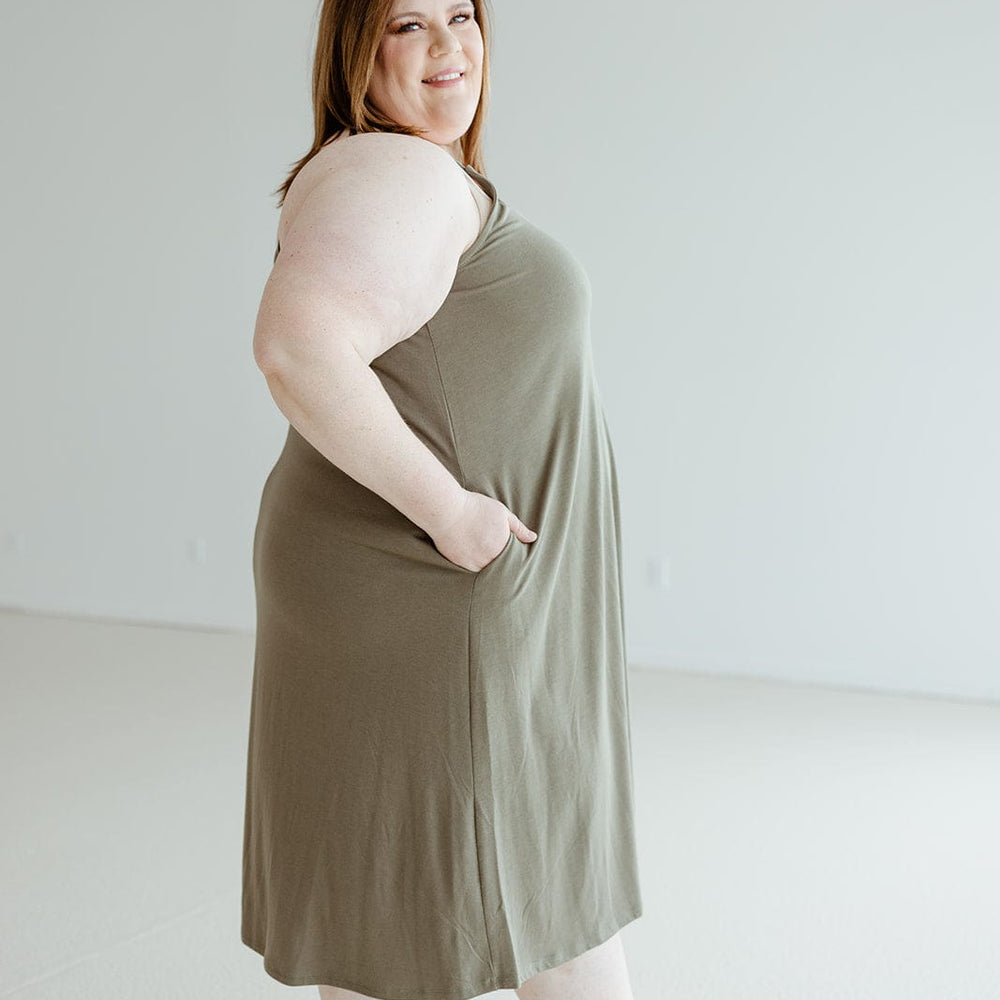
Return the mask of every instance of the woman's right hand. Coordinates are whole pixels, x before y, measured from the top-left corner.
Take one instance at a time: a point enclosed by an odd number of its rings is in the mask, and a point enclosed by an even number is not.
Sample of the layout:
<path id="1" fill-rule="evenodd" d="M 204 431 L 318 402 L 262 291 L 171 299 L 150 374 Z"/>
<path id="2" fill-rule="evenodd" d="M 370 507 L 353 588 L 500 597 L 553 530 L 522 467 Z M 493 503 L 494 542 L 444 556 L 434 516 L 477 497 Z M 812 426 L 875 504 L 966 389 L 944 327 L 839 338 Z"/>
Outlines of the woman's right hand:
<path id="1" fill-rule="evenodd" d="M 445 526 L 437 528 L 431 538 L 438 551 L 448 560 L 465 569 L 478 572 L 495 559 L 506 545 L 512 532 L 524 543 L 536 541 L 537 533 L 525 526 L 500 500 L 466 489 L 463 504 L 458 515 Z"/>

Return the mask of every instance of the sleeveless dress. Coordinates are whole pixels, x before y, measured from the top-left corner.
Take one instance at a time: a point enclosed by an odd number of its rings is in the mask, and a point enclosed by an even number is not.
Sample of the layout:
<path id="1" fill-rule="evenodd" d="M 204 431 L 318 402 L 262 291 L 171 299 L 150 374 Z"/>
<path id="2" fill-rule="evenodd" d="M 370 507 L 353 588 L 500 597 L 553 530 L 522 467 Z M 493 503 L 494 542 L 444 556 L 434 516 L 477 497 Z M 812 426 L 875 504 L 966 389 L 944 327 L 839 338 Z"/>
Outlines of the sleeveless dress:
<path id="1" fill-rule="evenodd" d="M 590 280 L 571 252 L 503 202 L 490 179 L 465 166 L 493 200 L 486 224 L 459 260 L 453 286 L 438 312 L 418 332 L 376 358 L 371 365 L 406 423 L 465 488 L 497 498 L 539 534 L 531 544 L 511 534 L 502 552 L 476 573 L 441 556 L 425 531 L 329 461 L 290 425 L 282 450 L 264 483 L 252 550 L 257 616 L 247 759 L 242 882 L 242 942 L 263 956 L 265 973 L 287 985 L 331 984 L 384 1000 L 462 1000 L 521 983 L 602 943 L 642 913 L 636 849 L 617 472 L 590 349 Z"/>

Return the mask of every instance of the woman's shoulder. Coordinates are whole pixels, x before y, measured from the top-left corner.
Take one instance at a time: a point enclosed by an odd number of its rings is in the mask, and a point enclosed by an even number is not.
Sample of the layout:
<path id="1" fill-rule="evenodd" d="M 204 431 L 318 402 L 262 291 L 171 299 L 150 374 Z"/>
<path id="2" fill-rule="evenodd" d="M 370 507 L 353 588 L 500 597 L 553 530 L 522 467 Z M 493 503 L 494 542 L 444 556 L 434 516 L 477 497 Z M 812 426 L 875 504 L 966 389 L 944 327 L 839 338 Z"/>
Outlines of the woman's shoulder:
<path id="1" fill-rule="evenodd" d="M 470 178 L 453 157 L 439 146 L 418 136 L 377 131 L 350 134 L 345 131 L 328 140 L 301 169 L 290 186 L 282 206 L 278 228 L 279 239 L 290 228 L 301 206 L 318 187 L 327 186 L 332 177 L 341 177 L 357 190 L 374 189 L 405 191 L 411 197 L 456 203 L 463 199 L 463 191 L 468 190 Z"/>
<path id="2" fill-rule="evenodd" d="M 310 190 L 295 207 L 286 229 L 280 234 L 281 252 L 265 287 L 266 313 L 274 318 L 270 334 L 262 333 L 260 342 L 284 337 L 286 328 L 347 329 L 357 352 L 368 362 L 421 328 L 439 309 L 454 281 L 461 252 L 475 239 L 479 213 L 467 186 L 467 174 L 444 149 L 417 137 L 374 137 L 382 147 L 400 151 L 402 165 L 392 156 L 371 157 L 372 137 L 367 134 L 353 146 L 360 152 L 352 153 L 347 139 L 319 172 Z M 403 157 L 403 143 L 396 140 L 408 139 Z"/>
<path id="3" fill-rule="evenodd" d="M 332 169 L 348 169 L 370 174 L 373 170 L 382 175 L 388 173 L 403 183 L 419 183 L 426 177 L 456 178 L 461 179 L 464 172 L 454 158 L 439 146 L 418 136 L 388 132 L 374 131 L 350 134 L 345 131 L 328 140 L 302 169 L 296 179 L 303 178 L 306 182 L 304 186 L 311 186 L 311 181 L 325 174 Z"/>

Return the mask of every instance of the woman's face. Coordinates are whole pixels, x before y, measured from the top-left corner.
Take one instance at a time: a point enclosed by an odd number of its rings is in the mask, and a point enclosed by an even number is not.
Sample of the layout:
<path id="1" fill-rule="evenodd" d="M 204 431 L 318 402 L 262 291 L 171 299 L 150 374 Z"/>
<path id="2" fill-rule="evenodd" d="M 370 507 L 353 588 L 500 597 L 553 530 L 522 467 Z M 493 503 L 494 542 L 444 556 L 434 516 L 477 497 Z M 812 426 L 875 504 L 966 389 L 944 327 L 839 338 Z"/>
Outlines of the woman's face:
<path id="1" fill-rule="evenodd" d="M 368 96 L 386 115 L 398 123 L 426 128 L 425 137 L 460 158 L 459 140 L 470 126 L 480 99 L 482 83 L 483 39 L 471 0 L 394 0 L 378 51 Z M 437 85 L 425 81 L 450 70 L 458 70 L 463 76 Z"/>

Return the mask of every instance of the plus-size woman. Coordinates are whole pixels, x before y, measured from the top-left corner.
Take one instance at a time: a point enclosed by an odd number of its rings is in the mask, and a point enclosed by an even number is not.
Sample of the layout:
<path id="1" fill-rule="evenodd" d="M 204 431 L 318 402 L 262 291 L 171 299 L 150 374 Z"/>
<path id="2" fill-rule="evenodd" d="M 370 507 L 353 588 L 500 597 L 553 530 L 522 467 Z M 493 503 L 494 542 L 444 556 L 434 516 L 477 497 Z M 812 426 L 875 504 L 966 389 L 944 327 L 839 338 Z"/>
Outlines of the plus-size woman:
<path id="1" fill-rule="evenodd" d="M 462 1000 L 514 988 L 522 1000 L 632 1000 L 619 930 L 642 913 L 635 838 L 617 473 L 591 352 L 589 278 L 571 252 L 508 205 L 483 171 L 482 138 L 488 100 L 490 13 L 486 0 L 323 0 L 314 72 L 315 142 L 284 184 L 276 254 L 257 317 L 253 354 L 288 425 L 286 442 L 264 484 L 253 547 L 257 626 L 248 751 L 243 869 L 242 941 L 263 956 L 265 972 L 286 985 L 317 984 L 322 1000 Z"/>

